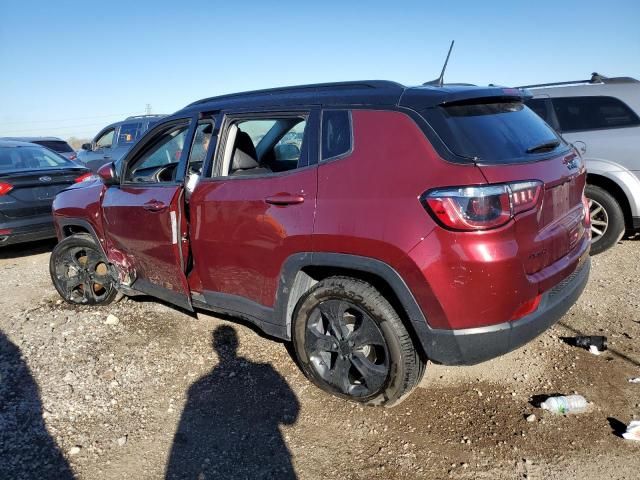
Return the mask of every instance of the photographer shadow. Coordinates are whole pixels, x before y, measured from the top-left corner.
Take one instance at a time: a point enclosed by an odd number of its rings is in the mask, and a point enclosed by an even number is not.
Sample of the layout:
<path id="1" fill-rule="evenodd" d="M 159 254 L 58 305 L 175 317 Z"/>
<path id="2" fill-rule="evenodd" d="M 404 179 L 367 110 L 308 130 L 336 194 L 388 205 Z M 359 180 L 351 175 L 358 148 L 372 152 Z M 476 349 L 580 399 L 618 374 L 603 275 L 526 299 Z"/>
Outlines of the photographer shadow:
<path id="1" fill-rule="evenodd" d="M 38 386 L 22 356 L 19 348 L 8 339 L 4 333 L 0 330 L 0 478 L 16 480 L 27 479 L 48 479 L 65 480 L 74 478 L 69 465 L 59 449 L 55 441 L 48 433 L 42 415 L 42 406 Z"/>
<path id="2" fill-rule="evenodd" d="M 187 401 L 176 432 L 166 470 L 166 478 L 171 480 L 184 478 L 265 479 L 295 479 L 296 475 L 291 460 L 291 455 L 279 429 L 279 425 L 290 425 L 296 422 L 300 406 L 296 396 L 281 375 L 269 364 L 258 364 L 237 356 L 238 340 L 235 329 L 229 326 L 220 326 L 213 333 L 213 347 L 220 359 L 219 364 L 210 372 L 198 380 L 189 388 Z"/>

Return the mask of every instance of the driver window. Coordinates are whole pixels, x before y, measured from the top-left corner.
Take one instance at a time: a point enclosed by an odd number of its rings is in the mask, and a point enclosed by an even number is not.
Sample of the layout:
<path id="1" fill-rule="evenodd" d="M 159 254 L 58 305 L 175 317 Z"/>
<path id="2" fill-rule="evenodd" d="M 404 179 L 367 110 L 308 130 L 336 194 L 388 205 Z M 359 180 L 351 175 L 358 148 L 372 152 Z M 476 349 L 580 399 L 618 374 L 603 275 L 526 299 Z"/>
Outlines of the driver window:
<path id="1" fill-rule="evenodd" d="M 128 166 L 125 181 L 137 183 L 146 183 L 169 182 L 173 181 L 175 174 L 175 170 L 180 160 L 188 130 L 188 125 L 182 125 L 166 130 L 157 136 L 151 143 L 150 147 L 147 149 Z"/>
<path id="2" fill-rule="evenodd" d="M 202 173 L 203 166 L 206 159 L 209 148 L 214 148 L 215 144 L 211 146 L 214 125 L 209 119 L 198 123 L 189 154 L 188 168 L 185 182 L 187 193 L 190 194 L 195 188 Z"/>
<path id="3" fill-rule="evenodd" d="M 96 149 L 105 148 L 111 148 L 113 141 L 115 129 L 112 129 L 102 134 L 96 141 Z"/>

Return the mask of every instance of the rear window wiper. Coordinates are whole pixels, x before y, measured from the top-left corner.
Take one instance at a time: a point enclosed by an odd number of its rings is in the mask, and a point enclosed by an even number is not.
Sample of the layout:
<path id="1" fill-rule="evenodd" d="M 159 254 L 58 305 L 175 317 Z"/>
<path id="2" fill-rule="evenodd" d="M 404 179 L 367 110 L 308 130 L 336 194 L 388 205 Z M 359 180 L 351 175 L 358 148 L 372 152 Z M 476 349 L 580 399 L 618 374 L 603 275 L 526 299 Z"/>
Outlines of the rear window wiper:
<path id="1" fill-rule="evenodd" d="M 528 148 L 525 153 L 539 153 L 545 151 L 551 151 L 558 147 L 560 145 L 560 141 L 558 140 L 555 140 L 547 142 Z"/>

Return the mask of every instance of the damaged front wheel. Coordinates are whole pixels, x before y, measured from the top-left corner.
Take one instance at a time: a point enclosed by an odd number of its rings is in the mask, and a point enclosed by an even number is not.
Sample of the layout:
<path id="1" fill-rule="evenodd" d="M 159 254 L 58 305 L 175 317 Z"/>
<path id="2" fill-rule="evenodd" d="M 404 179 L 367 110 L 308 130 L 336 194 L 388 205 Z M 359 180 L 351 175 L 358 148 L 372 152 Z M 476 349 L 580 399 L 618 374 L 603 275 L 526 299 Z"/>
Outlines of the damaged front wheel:
<path id="1" fill-rule="evenodd" d="M 55 288 L 65 301 L 75 304 L 95 305 L 112 303 L 118 293 L 106 259 L 101 250 L 91 235 L 85 234 L 76 234 L 62 240 L 53 250 L 50 260 L 50 274 Z"/>

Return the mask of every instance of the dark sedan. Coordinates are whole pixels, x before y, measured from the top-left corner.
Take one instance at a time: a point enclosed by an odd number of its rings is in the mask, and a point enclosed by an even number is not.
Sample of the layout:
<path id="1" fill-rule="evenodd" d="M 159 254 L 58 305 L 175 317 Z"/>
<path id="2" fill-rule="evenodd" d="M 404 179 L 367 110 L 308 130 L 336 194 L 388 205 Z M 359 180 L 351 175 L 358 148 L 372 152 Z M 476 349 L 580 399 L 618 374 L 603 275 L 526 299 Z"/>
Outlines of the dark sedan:
<path id="1" fill-rule="evenodd" d="M 72 184 L 93 179 L 93 174 L 87 169 L 46 148 L 31 143 L 0 140 L 0 246 L 29 241 L 55 237 L 51 211 L 53 200 L 57 193 Z"/>

